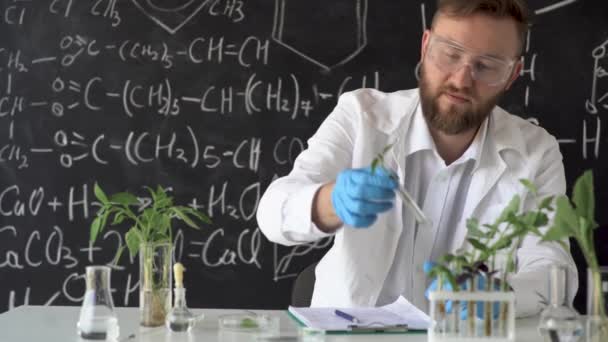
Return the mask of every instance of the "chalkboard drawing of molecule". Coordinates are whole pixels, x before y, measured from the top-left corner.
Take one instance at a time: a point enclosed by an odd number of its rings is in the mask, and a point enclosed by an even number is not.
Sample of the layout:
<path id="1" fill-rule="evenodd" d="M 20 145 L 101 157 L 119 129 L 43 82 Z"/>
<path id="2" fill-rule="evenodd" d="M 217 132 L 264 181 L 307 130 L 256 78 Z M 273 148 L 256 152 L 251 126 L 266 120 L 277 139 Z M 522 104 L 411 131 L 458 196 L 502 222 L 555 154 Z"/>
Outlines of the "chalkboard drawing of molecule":
<path id="1" fill-rule="evenodd" d="M 606 41 L 594 48 L 592 52 L 592 56 L 594 60 L 593 67 L 593 75 L 590 100 L 589 98 L 586 102 L 586 109 L 589 114 L 597 114 L 598 110 L 598 107 L 608 110 L 608 84 L 605 82 L 599 82 L 599 80 L 608 76 L 608 39 Z"/>
<path id="2" fill-rule="evenodd" d="M 143 13 L 161 27 L 171 34 L 174 34 L 183 26 L 201 11 L 206 4 L 210 1 L 208 0 L 132 0 L 136 7 L 140 9 Z"/>
<path id="3" fill-rule="evenodd" d="M 323 71 L 328 72 L 335 68 L 348 62 L 358 55 L 367 46 L 367 29 L 366 31 L 368 0 L 305 0 L 275 0 L 275 10 L 272 37 L 275 42 L 308 61 L 320 67 Z"/>

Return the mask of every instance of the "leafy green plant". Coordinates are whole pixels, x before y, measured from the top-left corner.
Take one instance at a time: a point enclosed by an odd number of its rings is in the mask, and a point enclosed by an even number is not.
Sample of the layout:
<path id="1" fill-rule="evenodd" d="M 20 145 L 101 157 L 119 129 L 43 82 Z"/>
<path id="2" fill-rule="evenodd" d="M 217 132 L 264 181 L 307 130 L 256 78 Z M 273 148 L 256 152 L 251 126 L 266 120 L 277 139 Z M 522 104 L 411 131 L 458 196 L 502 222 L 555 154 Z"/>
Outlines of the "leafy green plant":
<path id="1" fill-rule="evenodd" d="M 460 283 L 475 275 L 483 275 L 489 277 L 497 273 L 497 256 L 500 251 L 507 250 L 505 268 L 502 273 L 502 290 L 506 290 L 506 279 L 509 273 L 515 272 L 514 252 L 524 237 L 530 233 L 542 236 L 540 228 L 548 224 L 548 213 L 553 210 L 552 206 L 553 196 L 549 196 L 539 201 L 537 197 L 537 191 L 533 184 L 526 180 L 520 181 L 534 197 L 538 204 L 536 209 L 524 212 L 520 211 L 521 198 L 518 194 L 513 197 L 493 223 L 480 225 L 479 221 L 475 218 L 467 219 L 467 241 L 472 248 L 459 255 L 445 254 L 441 260 L 450 263 L 458 261 L 462 273 L 455 278 Z"/>
<path id="2" fill-rule="evenodd" d="M 188 226 L 199 230 L 198 221 L 209 224 L 211 220 L 203 213 L 189 207 L 174 204 L 173 199 L 162 187 L 157 186 L 156 190 L 146 187 L 152 198 L 150 205 L 142 210 L 138 210 L 140 203 L 136 196 L 127 192 L 121 192 L 109 196 L 95 183 L 94 194 L 102 205 L 90 227 L 90 240 L 92 244 L 107 225 L 117 225 L 130 221 L 131 226 L 124 235 L 127 247 L 132 258 L 140 252 L 140 324 L 144 326 L 159 326 L 164 324 L 165 315 L 171 307 L 170 284 L 171 247 L 173 240 L 172 222 L 176 219 L 183 221 Z M 120 246 L 113 263 L 117 263 L 126 246 Z"/>
<path id="3" fill-rule="evenodd" d="M 543 236 L 542 241 L 555 241 L 561 244 L 568 251 L 568 247 L 564 241 L 569 238 L 573 238 L 579 245 L 591 273 L 594 292 L 586 294 L 592 297 L 594 305 L 589 315 L 599 316 L 606 318 L 606 313 L 604 307 L 604 299 L 602 293 L 602 280 L 594 242 L 594 232 L 599 226 L 595 219 L 595 200 L 592 170 L 588 170 L 581 175 L 575 182 L 571 199 L 566 196 L 561 196 L 556 199 L 556 209 L 555 218 L 551 227 Z M 608 327 L 604 327 L 605 331 Z"/>
<path id="4" fill-rule="evenodd" d="M 548 215 L 553 209 L 552 204 L 554 197 L 550 196 L 539 200 L 537 189 L 529 180 L 519 180 L 532 196 L 537 205 L 535 209 L 527 211 L 521 211 L 521 199 L 518 194 L 513 197 L 493 223 L 480 225 L 479 221 L 475 218 L 467 219 L 467 241 L 472 248 L 456 255 L 446 254 L 439 259 L 439 263 L 432 268 L 430 274 L 442 274 L 437 280 L 448 279 L 454 290 L 458 291 L 463 284 L 468 283 L 468 291 L 475 291 L 476 277 L 482 276 L 487 280 L 484 291 L 493 291 L 494 276 L 499 273 L 499 269 L 504 266 L 500 277 L 499 286 L 500 291 L 509 291 L 507 277 L 515 271 L 515 262 L 514 257 L 516 250 L 526 235 L 531 234 L 542 236 L 541 228 L 549 223 Z M 485 312 L 486 333 L 490 333 L 491 329 L 490 320 L 491 302 L 486 302 Z M 499 311 L 501 327 L 504 327 L 507 314 L 507 308 L 505 303 L 501 303 Z M 498 254 L 503 252 L 505 256 L 505 261 L 503 265 L 497 265 Z M 469 324 L 473 323 L 473 310 L 468 310 Z M 468 306 L 472 307 L 473 303 L 469 301 Z M 452 283 L 456 281 L 456 286 Z M 452 272 L 456 272 L 455 276 Z"/>
<path id="5" fill-rule="evenodd" d="M 172 243 L 173 237 L 172 223 L 175 218 L 184 222 L 188 226 L 195 229 L 200 229 L 196 221 L 210 224 L 211 220 L 203 213 L 190 207 L 175 205 L 172 199 L 161 186 L 157 186 L 156 190 L 146 187 L 152 198 L 150 206 L 139 212 L 140 203 L 135 195 L 127 192 L 121 192 L 108 196 L 96 182 L 94 189 L 94 194 L 101 204 L 101 208 L 97 211 L 97 215 L 90 225 L 90 242 L 94 243 L 99 235 L 111 220 L 110 225 L 118 225 L 129 221 L 133 224 L 125 234 L 126 245 L 132 257 L 136 256 L 142 243 L 160 243 L 165 242 Z M 121 246 L 115 258 L 116 263 L 120 257 L 125 246 Z"/>
<path id="6" fill-rule="evenodd" d="M 518 194 L 514 196 L 493 224 L 484 224 L 482 230 L 476 218 L 467 220 L 468 236 L 467 241 L 474 247 L 472 259 L 476 261 L 488 262 L 490 270 L 496 270 L 496 255 L 503 250 L 507 250 L 505 263 L 501 281 L 502 291 L 506 290 L 507 284 L 506 280 L 508 275 L 515 271 L 515 265 L 514 254 L 525 236 L 531 234 L 542 236 L 541 228 L 549 223 L 548 214 L 553 210 L 552 203 L 555 197 L 549 196 L 539 200 L 537 189 L 529 180 L 520 180 L 532 196 L 537 204 L 536 209 L 520 212 L 521 199 Z"/>
<path id="7" fill-rule="evenodd" d="M 551 227 L 543 237 L 543 241 L 556 241 L 561 244 L 565 248 L 567 248 L 563 241 L 568 238 L 574 238 L 580 246 L 586 261 L 591 269 L 595 270 L 599 270 L 599 266 L 594 244 L 594 230 L 599 226 L 595 220 L 595 202 L 593 186 L 593 176 L 591 171 L 586 171 L 583 175 L 579 177 L 575 183 L 571 200 L 566 196 L 561 196 L 556 199 L 556 212 L 554 221 Z"/>

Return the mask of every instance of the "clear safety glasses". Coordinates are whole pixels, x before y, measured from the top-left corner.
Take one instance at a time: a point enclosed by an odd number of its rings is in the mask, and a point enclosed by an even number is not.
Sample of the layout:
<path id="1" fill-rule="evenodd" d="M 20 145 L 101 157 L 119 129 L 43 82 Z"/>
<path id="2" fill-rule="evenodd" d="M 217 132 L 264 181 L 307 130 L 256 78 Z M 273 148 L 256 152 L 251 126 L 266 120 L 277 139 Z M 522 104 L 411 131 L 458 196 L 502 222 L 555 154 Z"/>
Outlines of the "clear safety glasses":
<path id="1" fill-rule="evenodd" d="M 475 80 L 490 86 L 497 86 L 502 84 L 508 79 L 516 60 L 508 61 L 491 56 L 475 54 L 469 51 L 464 47 L 453 41 L 443 38 L 433 33 L 432 32 L 427 50 L 427 56 L 434 64 L 437 68 L 446 73 L 452 73 L 457 71 L 465 65 L 468 65 L 471 71 L 471 77 Z"/>

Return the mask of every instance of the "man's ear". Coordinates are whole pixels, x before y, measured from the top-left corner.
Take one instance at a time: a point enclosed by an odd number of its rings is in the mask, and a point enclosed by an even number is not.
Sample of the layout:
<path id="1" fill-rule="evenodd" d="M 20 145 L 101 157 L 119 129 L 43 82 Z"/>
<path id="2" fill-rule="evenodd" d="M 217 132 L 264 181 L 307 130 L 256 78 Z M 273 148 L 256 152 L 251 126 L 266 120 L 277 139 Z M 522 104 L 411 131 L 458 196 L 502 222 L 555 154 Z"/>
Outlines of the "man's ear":
<path id="1" fill-rule="evenodd" d="M 514 82 L 520 75 L 521 71 L 523 67 L 523 63 L 521 59 L 519 59 L 517 63 L 515 65 L 513 69 L 513 71 L 509 79 L 505 88 L 505 90 L 511 89 L 510 88 Z"/>
<path id="2" fill-rule="evenodd" d="M 424 60 L 426 53 L 428 45 L 430 38 L 430 30 L 426 29 L 423 34 L 421 44 L 421 52 L 420 56 L 421 56 L 420 60 L 421 62 Z"/>

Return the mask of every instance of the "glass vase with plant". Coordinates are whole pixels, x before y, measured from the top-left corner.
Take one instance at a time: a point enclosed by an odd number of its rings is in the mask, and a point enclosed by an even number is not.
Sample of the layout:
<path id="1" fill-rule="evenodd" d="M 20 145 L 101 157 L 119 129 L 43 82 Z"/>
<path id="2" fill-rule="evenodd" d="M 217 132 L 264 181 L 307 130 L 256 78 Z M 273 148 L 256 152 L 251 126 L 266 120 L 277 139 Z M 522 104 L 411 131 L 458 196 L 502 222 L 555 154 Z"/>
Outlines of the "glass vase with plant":
<path id="1" fill-rule="evenodd" d="M 563 241 L 569 238 L 574 239 L 578 244 L 583 254 L 588 267 L 587 310 L 587 325 L 586 329 L 587 341 L 608 341 L 608 321 L 605 308 L 605 301 L 602 282 L 607 280 L 602 279 L 603 270 L 598 261 L 595 247 L 594 232 L 599 226 L 595 220 L 595 198 L 592 172 L 588 170 L 576 180 L 571 197 L 561 196 L 556 199 L 556 207 L 555 218 L 551 227 L 543 236 L 543 241 L 557 241 L 568 251 L 568 247 Z"/>
<path id="2" fill-rule="evenodd" d="M 171 196 L 162 187 L 157 186 L 156 190 L 146 187 L 152 198 L 150 205 L 140 210 L 140 202 L 136 196 L 128 192 L 122 192 L 107 196 L 99 185 L 95 184 L 94 193 L 101 206 L 90 226 L 90 240 L 92 244 L 107 225 L 117 225 L 128 222 L 132 224 L 124 235 L 126 245 L 119 248 L 113 262 L 117 262 L 126 247 L 133 259 L 139 252 L 140 280 L 140 325 L 145 326 L 160 326 L 164 324 L 165 317 L 171 307 L 172 250 L 173 236 L 172 222 L 176 219 L 183 221 L 189 227 L 199 229 L 198 221 L 208 224 L 212 221 L 203 213 L 190 207 L 175 205 Z"/>

